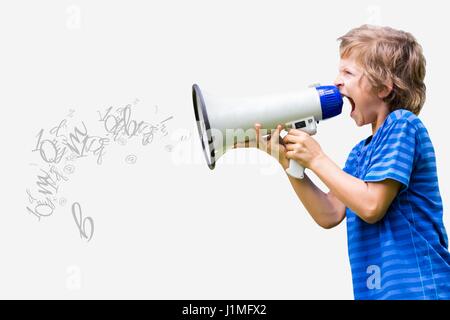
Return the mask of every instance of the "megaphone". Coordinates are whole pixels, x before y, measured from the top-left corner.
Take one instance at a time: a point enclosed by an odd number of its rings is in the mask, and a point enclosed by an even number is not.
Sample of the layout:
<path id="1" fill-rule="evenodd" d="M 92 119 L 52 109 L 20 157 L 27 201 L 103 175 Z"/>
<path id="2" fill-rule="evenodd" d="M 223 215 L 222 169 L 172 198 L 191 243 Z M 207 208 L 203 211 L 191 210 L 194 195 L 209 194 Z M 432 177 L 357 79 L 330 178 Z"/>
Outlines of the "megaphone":
<path id="1" fill-rule="evenodd" d="M 255 139 L 256 137 L 254 127 L 255 122 L 261 123 L 263 129 L 274 129 L 279 124 L 284 124 L 286 128 L 293 128 L 302 130 L 312 135 L 316 133 L 316 124 L 320 121 L 339 115 L 342 111 L 343 101 L 341 94 L 336 86 L 317 86 L 295 92 L 247 98 L 218 98 L 201 91 L 199 85 L 193 84 L 192 89 L 193 104 L 198 131 L 208 167 L 212 170 L 218 158 L 237 143 Z M 286 171 L 290 176 L 300 179 L 304 178 L 304 169 L 297 161 L 290 159 L 289 167 Z M 283 139 L 287 131 L 283 130 L 280 135 Z"/>

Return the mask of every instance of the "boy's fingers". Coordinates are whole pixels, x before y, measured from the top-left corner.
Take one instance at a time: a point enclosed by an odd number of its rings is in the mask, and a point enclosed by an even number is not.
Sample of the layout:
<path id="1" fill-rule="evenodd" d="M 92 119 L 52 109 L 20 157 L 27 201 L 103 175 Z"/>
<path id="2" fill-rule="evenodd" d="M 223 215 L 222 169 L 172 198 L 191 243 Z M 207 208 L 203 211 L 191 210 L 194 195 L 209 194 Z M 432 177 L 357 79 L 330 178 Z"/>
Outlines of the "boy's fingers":
<path id="1" fill-rule="evenodd" d="M 270 137 L 270 139 L 271 147 L 272 147 L 278 143 L 279 143 L 280 139 L 280 125 L 278 125 L 272 133 Z"/>
<path id="2" fill-rule="evenodd" d="M 245 141 L 247 142 L 241 142 L 234 144 L 233 149 L 236 148 L 249 148 L 250 146 L 250 141 Z"/>
<path id="3" fill-rule="evenodd" d="M 256 134 L 256 147 L 259 148 L 260 138 L 261 138 L 260 134 L 261 130 L 260 131 L 261 127 L 261 124 L 257 123 L 255 124 Z"/>
<path id="4" fill-rule="evenodd" d="M 290 143 L 294 143 L 298 142 L 298 136 L 293 135 L 289 134 L 287 135 L 283 138 L 283 142 L 286 144 L 290 142 Z"/>
<path id="5" fill-rule="evenodd" d="M 295 158 L 294 156 L 295 152 L 293 151 L 287 151 L 286 154 L 286 158 L 290 159 L 294 159 Z"/>
<path id="6" fill-rule="evenodd" d="M 282 128 L 282 127 L 283 126 L 279 125 L 272 131 L 271 132 L 271 138 L 279 138 L 280 136 L 280 132 Z M 279 141 L 275 139 L 273 139 L 276 141 Z"/>
<path id="7" fill-rule="evenodd" d="M 296 144 L 294 144 L 288 143 L 290 144 L 286 144 L 285 147 L 287 151 L 295 151 L 296 149 Z"/>
<path id="8" fill-rule="evenodd" d="M 281 130 L 281 126 L 279 124 L 275 129 L 274 133 L 273 131 L 273 136 L 279 136 L 280 130 Z"/>
<path id="9" fill-rule="evenodd" d="M 301 130 L 295 129 L 290 129 L 288 132 L 288 134 L 296 136 L 303 136 L 308 135 L 307 133 Z"/>

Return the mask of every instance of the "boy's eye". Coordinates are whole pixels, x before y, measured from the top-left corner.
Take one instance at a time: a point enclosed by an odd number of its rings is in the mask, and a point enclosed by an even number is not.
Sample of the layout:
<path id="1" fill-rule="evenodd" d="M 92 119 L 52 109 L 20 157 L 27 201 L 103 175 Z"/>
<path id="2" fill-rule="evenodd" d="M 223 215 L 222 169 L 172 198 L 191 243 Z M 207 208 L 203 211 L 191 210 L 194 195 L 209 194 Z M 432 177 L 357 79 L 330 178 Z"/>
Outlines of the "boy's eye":
<path id="1" fill-rule="evenodd" d="M 352 73 L 350 71 L 346 70 L 344 71 L 346 75 L 347 74 L 351 75 Z"/>

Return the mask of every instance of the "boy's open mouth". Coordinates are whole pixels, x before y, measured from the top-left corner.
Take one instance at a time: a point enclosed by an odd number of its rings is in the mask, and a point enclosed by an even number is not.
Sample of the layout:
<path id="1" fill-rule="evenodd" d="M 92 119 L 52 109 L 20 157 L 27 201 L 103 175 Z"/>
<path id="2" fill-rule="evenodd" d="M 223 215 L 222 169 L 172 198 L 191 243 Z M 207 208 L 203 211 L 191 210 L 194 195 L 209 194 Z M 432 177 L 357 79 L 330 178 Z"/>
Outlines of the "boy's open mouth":
<path id="1" fill-rule="evenodd" d="M 342 96 L 346 97 L 350 103 L 351 105 L 351 111 L 350 115 L 354 112 L 355 108 L 355 101 L 354 103 L 353 99 L 346 95 L 342 94 Z"/>

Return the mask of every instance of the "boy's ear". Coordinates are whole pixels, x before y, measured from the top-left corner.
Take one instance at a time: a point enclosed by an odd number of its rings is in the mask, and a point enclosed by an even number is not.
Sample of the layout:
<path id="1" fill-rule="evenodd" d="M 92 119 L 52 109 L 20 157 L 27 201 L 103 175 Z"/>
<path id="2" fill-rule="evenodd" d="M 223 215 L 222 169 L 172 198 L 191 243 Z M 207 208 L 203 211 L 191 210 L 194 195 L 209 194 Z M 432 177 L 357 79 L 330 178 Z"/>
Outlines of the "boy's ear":
<path id="1" fill-rule="evenodd" d="M 384 85 L 383 88 L 378 91 L 378 97 L 381 99 L 383 99 L 387 97 L 391 92 L 393 88 L 393 85 L 392 80 L 388 80 Z"/>

